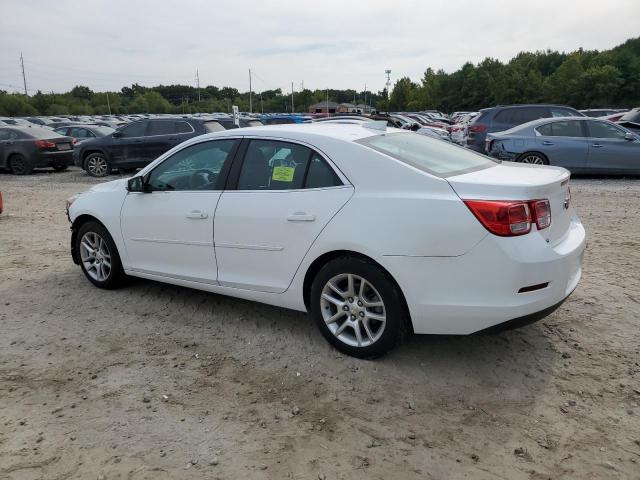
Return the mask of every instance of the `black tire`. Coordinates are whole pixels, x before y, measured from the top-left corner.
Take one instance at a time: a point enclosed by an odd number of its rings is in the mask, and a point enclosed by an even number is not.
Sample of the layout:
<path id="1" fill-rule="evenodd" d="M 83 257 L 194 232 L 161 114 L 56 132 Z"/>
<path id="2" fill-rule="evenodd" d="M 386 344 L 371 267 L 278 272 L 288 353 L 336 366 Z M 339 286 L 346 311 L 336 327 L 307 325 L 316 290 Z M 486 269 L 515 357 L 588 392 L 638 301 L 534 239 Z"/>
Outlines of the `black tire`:
<path id="1" fill-rule="evenodd" d="M 530 164 L 549 165 L 548 159 L 543 153 L 537 152 L 531 151 L 533 152 L 526 152 L 520 155 L 516 160 L 516 162 Z"/>
<path id="2" fill-rule="evenodd" d="M 18 175 L 25 175 L 29 174 L 33 171 L 33 167 L 32 163 L 27 160 L 22 154 L 15 153 L 9 158 L 8 163 L 9 168 L 13 174 Z"/>
<path id="3" fill-rule="evenodd" d="M 88 155 L 85 159 L 84 164 L 84 168 L 90 176 L 97 177 L 97 178 L 104 177 L 110 174 L 112 170 L 110 162 L 108 158 L 104 153 L 100 152 L 95 152 Z"/>
<path id="4" fill-rule="evenodd" d="M 56 165 L 52 165 L 52 167 L 56 172 L 60 172 L 64 171 L 68 169 L 68 166 L 63 164 L 54 164 Z"/>
<path id="5" fill-rule="evenodd" d="M 352 256 L 345 256 L 332 260 L 323 266 L 317 274 L 312 283 L 310 295 L 310 312 L 325 339 L 337 349 L 351 356 L 369 359 L 381 356 L 400 343 L 405 335 L 410 330 L 409 325 L 410 321 L 408 311 L 402 294 L 399 288 L 387 272 L 370 260 Z M 350 345 L 336 336 L 325 321 L 323 314 L 323 308 L 328 316 L 339 313 L 340 307 L 331 307 L 326 301 L 323 307 L 322 294 L 327 282 L 348 274 L 352 274 L 363 279 L 375 289 L 374 293 L 380 296 L 384 305 L 384 312 L 386 316 L 384 327 L 373 343 L 364 346 Z M 346 318 L 351 318 L 353 322 L 363 322 L 355 315 L 345 312 Z M 350 328 L 355 339 L 355 327 L 346 327 L 345 332 Z M 365 331 L 364 326 L 359 326 L 358 330 Z M 370 331 L 375 329 L 370 323 Z M 358 302 L 359 296 L 352 299 Z M 354 291 L 359 290 L 356 285 Z M 332 322 L 333 326 L 339 322 Z M 351 300 L 347 299 L 345 303 Z"/>
<path id="6" fill-rule="evenodd" d="M 108 289 L 114 289 L 123 285 L 126 279 L 117 248 L 111 236 L 105 227 L 99 223 L 94 221 L 90 221 L 85 223 L 80 227 L 76 236 L 76 243 L 75 247 L 80 263 L 81 269 L 89 281 L 99 288 Z M 104 280 L 96 279 L 87 268 L 86 263 L 83 258 L 83 251 L 81 245 L 87 234 L 96 234 L 105 242 L 110 258 L 110 269 L 109 273 Z"/>

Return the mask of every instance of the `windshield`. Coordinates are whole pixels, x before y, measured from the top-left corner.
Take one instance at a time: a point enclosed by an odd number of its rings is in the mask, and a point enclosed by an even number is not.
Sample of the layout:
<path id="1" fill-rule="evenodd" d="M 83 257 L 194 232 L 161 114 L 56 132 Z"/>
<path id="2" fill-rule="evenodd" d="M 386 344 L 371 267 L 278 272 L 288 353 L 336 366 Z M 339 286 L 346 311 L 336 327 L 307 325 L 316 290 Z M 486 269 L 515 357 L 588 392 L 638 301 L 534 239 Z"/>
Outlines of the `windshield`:
<path id="1" fill-rule="evenodd" d="M 626 121 L 640 123 L 640 109 L 633 109 L 621 117 L 619 121 L 621 122 Z"/>
<path id="2" fill-rule="evenodd" d="M 497 162 L 487 157 L 450 143 L 411 132 L 397 133 L 368 137 L 357 142 L 362 144 L 421 170 L 439 177 L 447 177 L 494 166 Z"/>

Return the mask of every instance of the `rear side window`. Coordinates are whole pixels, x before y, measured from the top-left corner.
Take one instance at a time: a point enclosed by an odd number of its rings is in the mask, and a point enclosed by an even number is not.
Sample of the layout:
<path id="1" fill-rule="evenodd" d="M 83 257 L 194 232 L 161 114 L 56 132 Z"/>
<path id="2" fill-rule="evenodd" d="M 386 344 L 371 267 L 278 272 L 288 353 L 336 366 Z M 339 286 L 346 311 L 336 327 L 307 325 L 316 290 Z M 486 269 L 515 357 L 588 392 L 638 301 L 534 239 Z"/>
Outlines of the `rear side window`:
<path id="1" fill-rule="evenodd" d="M 190 124 L 184 121 L 176 121 L 174 125 L 175 133 L 180 133 L 178 134 L 186 133 L 190 133 L 194 132 L 194 130 Z"/>
<path id="2" fill-rule="evenodd" d="M 311 158 L 308 169 L 305 182 L 305 188 L 323 188 L 343 185 L 342 183 L 336 174 L 333 170 L 320 155 L 314 152 Z"/>
<path id="3" fill-rule="evenodd" d="M 175 133 L 174 128 L 174 121 L 150 121 L 148 127 L 147 132 L 147 136 L 167 135 Z"/>
<path id="4" fill-rule="evenodd" d="M 247 149 L 239 176 L 237 190 L 286 190 L 303 188 L 306 169 L 313 151 L 302 145 L 285 142 L 268 140 L 251 140 Z"/>
<path id="5" fill-rule="evenodd" d="M 540 126 L 536 129 L 541 135 L 545 136 L 568 137 L 583 137 L 584 135 L 581 123 L 580 121 L 559 121 Z"/>
<path id="6" fill-rule="evenodd" d="M 146 126 L 147 122 L 145 121 L 139 121 L 130 124 L 124 127 L 121 131 L 123 137 L 141 137 L 145 135 Z"/>
<path id="7" fill-rule="evenodd" d="M 519 125 L 536 119 L 543 118 L 548 116 L 546 108 L 534 107 L 527 107 L 523 108 L 514 109 L 513 115 L 511 120 L 514 125 Z"/>
<path id="8" fill-rule="evenodd" d="M 446 177 L 486 168 L 496 165 L 495 161 L 485 156 L 440 140 L 411 132 L 372 136 L 358 141 L 361 144 L 399 160 L 418 169 L 439 177 Z"/>

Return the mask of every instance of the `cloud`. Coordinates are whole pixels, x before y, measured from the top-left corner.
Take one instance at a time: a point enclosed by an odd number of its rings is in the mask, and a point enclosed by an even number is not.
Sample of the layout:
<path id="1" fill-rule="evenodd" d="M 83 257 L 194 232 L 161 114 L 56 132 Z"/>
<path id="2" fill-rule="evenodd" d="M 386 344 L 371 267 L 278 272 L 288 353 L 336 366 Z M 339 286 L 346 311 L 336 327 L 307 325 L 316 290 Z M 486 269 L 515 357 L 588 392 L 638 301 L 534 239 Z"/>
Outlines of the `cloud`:
<path id="1" fill-rule="evenodd" d="M 405 0 L 395 3 L 379 0 L 357 1 L 269 0 L 185 1 L 61 0 L 46 5 L 36 0 L 3 0 L 3 14 L 0 23 L 0 85 L 21 85 L 20 52 L 24 53 L 28 88 L 63 92 L 80 83 L 96 90 L 117 89 L 135 82 L 146 85 L 194 82 L 197 68 L 203 85 L 231 86 L 247 91 L 249 67 L 254 73 L 253 90 L 280 88 L 289 91 L 292 80 L 298 89 L 302 81 L 307 88 L 348 88 L 382 90 L 385 69 L 392 69 L 392 80 L 407 75 L 417 82 L 427 67 L 455 70 L 467 61 L 477 62 L 488 56 L 505 61 L 523 50 L 607 49 L 637 35 L 637 20 L 640 16 L 640 3 L 636 0 L 588 0 L 565 2 L 542 0 L 527 3 L 499 0 L 479 4 L 476 0 Z"/>

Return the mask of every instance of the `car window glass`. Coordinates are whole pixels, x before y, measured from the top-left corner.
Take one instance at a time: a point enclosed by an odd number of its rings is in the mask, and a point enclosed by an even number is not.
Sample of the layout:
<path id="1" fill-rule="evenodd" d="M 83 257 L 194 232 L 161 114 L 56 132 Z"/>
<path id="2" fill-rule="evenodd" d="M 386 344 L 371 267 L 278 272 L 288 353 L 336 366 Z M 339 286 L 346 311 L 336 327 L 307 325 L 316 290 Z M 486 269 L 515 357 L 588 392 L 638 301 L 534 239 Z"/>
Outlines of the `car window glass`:
<path id="1" fill-rule="evenodd" d="M 88 129 L 75 127 L 76 128 L 71 128 L 69 135 L 76 138 L 89 138 L 94 136 L 87 130 Z"/>
<path id="2" fill-rule="evenodd" d="M 174 133 L 174 122 L 170 121 L 149 121 L 148 127 L 146 135 L 148 136 L 167 135 Z"/>
<path id="3" fill-rule="evenodd" d="M 176 121 L 174 127 L 176 133 L 192 133 L 194 130 L 189 123 L 188 123 L 184 121 Z"/>
<path id="4" fill-rule="evenodd" d="M 627 121 L 631 122 L 640 123 L 640 109 L 633 109 L 622 116 L 619 121 Z"/>
<path id="5" fill-rule="evenodd" d="M 146 121 L 141 121 L 139 122 L 135 122 L 131 124 L 127 125 L 127 126 L 120 130 L 122 134 L 122 137 L 140 137 L 144 136 L 146 127 Z"/>
<path id="6" fill-rule="evenodd" d="M 499 123 L 510 124 L 512 123 L 513 110 L 511 109 L 504 109 L 506 110 L 499 111 L 495 116 L 495 122 Z"/>
<path id="7" fill-rule="evenodd" d="M 546 109 L 542 108 L 532 107 L 522 108 L 514 109 L 513 115 L 511 121 L 515 125 L 519 125 L 537 119 L 546 117 Z"/>
<path id="8" fill-rule="evenodd" d="M 550 124 L 551 128 L 550 136 L 563 137 L 583 137 L 581 122 L 577 121 L 558 121 Z"/>
<path id="9" fill-rule="evenodd" d="M 54 129 L 55 132 L 61 135 L 66 136 L 67 136 L 68 130 L 68 128 L 66 127 L 62 127 Z"/>
<path id="10" fill-rule="evenodd" d="M 613 139 L 624 139 L 626 134 L 627 133 L 613 125 L 602 122 L 595 122 L 589 122 L 590 137 L 594 138 Z"/>
<path id="11" fill-rule="evenodd" d="M 305 188 L 320 188 L 338 186 L 342 184 L 337 175 L 320 155 L 314 152 L 309 165 L 305 182 Z"/>
<path id="12" fill-rule="evenodd" d="M 312 152 L 309 148 L 301 145 L 285 142 L 266 140 L 251 140 L 247 149 L 241 169 L 237 189 L 242 190 L 276 190 L 299 189 L 303 186 L 305 172 Z"/>
<path id="13" fill-rule="evenodd" d="M 224 131 L 225 129 L 221 124 L 215 121 L 208 121 L 210 122 L 205 122 L 203 125 L 206 131 L 209 132 L 213 132 Z"/>
<path id="14" fill-rule="evenodd" d="M 368 137 L 357 142 L 421 170 L 440 177 L 445 177 L 495 166 L 496 162 L 489 158 L 461 147 L 454 146 L 449 143 L 423 135 L 412 133 L 397 133 L 395 134 L 379 135 Z"/>
<path id="15" fill-rule="evenodd" d="M 552 136 L 552 124 L 548 124 L 542 125 L 536 128 L 536 130 L 540 135 L 545 136 Z"/>
<path id="16" fill-rule="evenodd" d="M 232 139 L 199 143 L 186 147 L 165 160 L 151 172 L 147 183 L 152 191 L 177 191 L 214 190 L 222 188 L 218 183 L 218 177 L 225 163 L 230 160 L 230 155 L 237 141 Z"/>
<path id="17" fill-rule="evenodd" d="M 8 130 L 0 129 L 0 141 L 7 140 L 9 140 L 9 132 Z"/>

